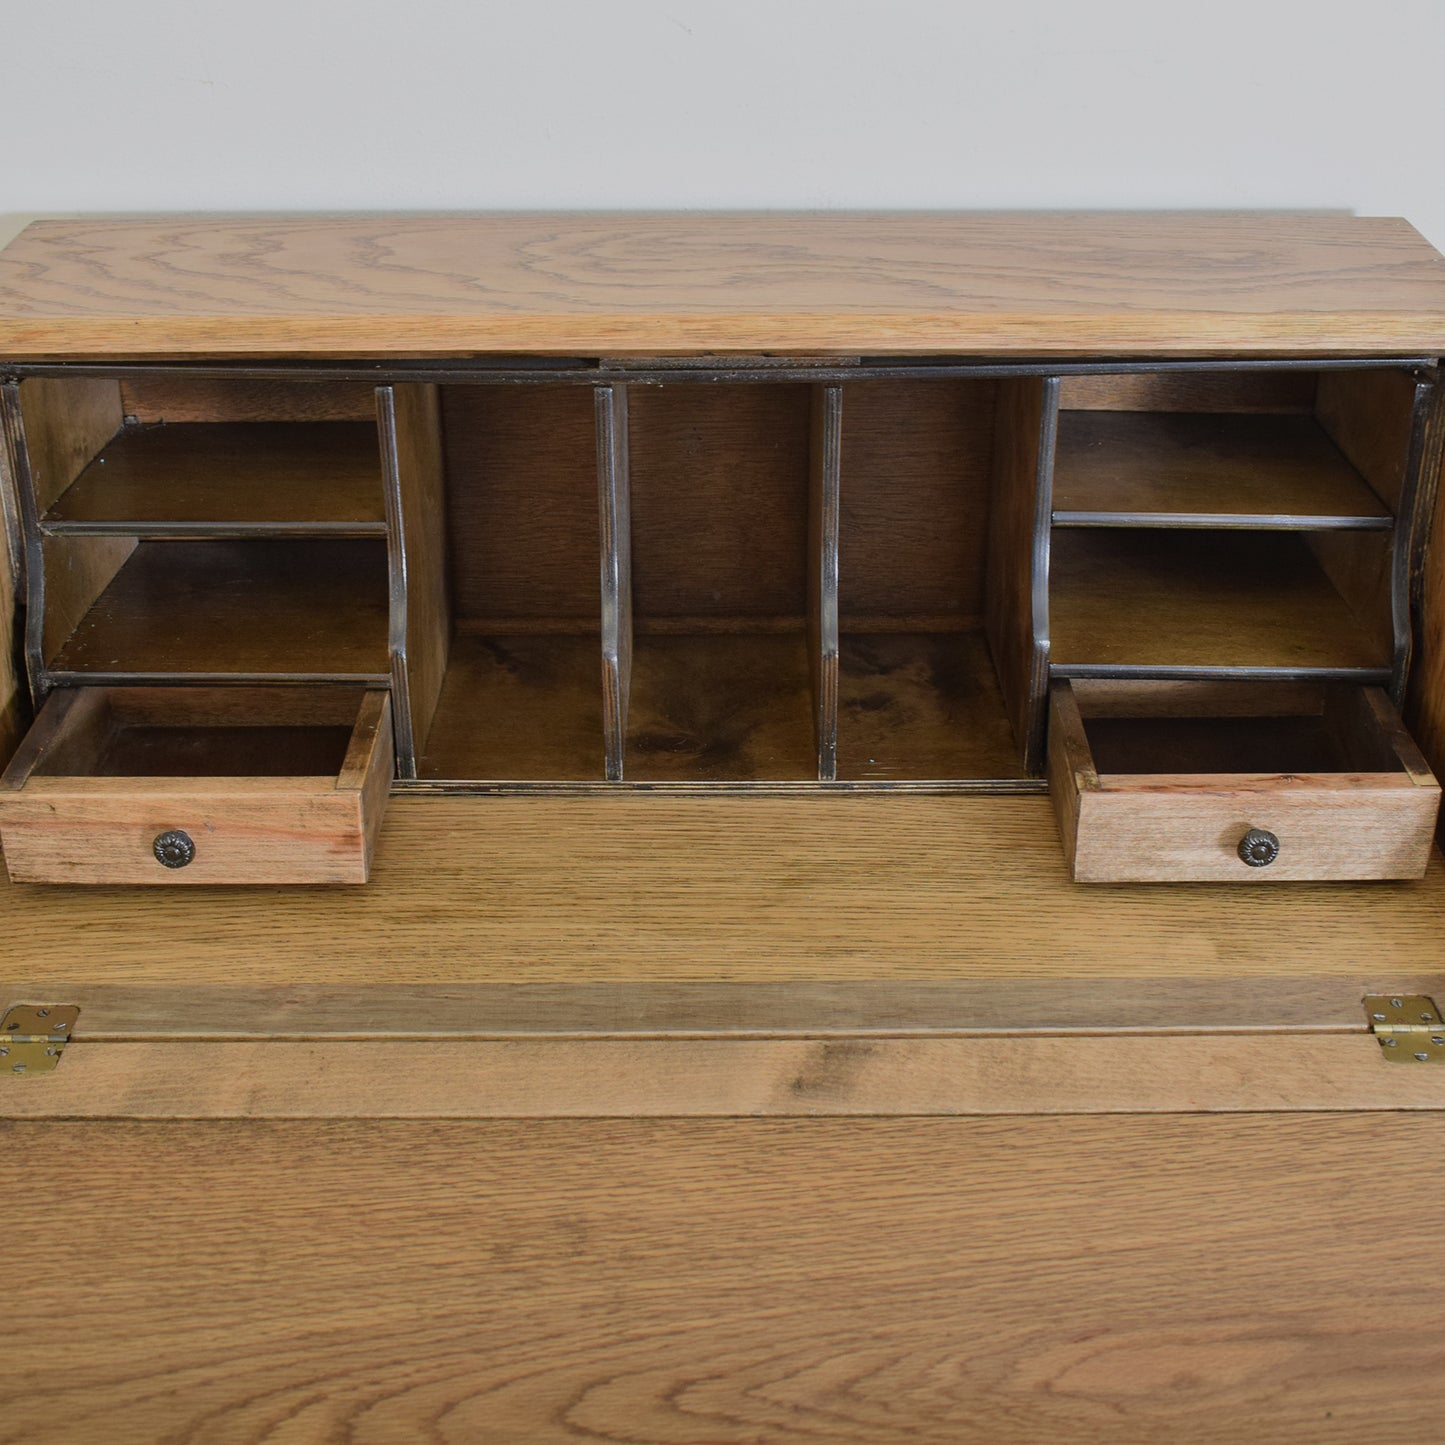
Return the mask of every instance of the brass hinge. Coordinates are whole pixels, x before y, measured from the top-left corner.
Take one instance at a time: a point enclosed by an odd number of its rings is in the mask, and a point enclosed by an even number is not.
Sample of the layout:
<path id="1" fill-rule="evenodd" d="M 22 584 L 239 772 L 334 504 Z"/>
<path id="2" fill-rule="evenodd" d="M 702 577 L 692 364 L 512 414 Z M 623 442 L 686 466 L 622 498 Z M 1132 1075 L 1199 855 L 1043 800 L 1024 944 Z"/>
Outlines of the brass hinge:
<path id="1" fill-rule="evenodd" d="M 1426 996 L 1366 996 L 1364 1003 L 1371 1030 L 1380 1044 L 1384 1056 L 1390 1061 L 1427 1063 L 1445 1060 L 1445 1029 L 1434 1000 Z"/>
<path id="2" fill-rule="evenodd" d="M 78 1017 L 79 1007 L 69 1005 L 30 1005 L 18 1004 L 11 1007 L 0 1021 L 0 1075 L 9 1074 L 21 1077 L 49 1072 L 55 1070 Z"/>

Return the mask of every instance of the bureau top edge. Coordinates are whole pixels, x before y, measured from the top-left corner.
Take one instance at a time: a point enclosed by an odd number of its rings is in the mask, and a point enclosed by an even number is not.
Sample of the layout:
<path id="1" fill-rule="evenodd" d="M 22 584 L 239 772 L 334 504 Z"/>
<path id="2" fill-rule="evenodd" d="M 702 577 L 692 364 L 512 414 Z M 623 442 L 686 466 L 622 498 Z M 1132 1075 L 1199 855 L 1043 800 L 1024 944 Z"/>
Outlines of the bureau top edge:
<path id="1" fill-rule="evenodd" d="M 1370 356 L 1445 353 L 1445 260 L 1403 219 L 1277 212 L 837 214 L 603 214 L 161 216 L 36 222 L 0 254 L 0 356 L 17 363 L 81 359 L 456 359 L 494 352 L 539 356 L 650 356 L 779 352 L 821 356 L 958 354 L 977 357 Z"/>

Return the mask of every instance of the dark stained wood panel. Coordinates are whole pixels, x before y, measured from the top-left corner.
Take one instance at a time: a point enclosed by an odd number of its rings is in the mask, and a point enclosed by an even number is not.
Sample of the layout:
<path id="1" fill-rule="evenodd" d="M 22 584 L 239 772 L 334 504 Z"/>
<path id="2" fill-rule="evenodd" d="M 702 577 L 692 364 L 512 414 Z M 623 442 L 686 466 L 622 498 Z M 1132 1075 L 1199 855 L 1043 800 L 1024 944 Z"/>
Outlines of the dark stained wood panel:
<path id="1" fill-rule="evenodd" d="M 388 678 L 388 601 L 385 547 L 380 541 L 272 541 L 150 541 L 141 543 L 50 663 L 52 672 L 115 675 L 293 675 L 330 674 Z"/>
<path id="2" fill-rule="evenodd" d="M 1356 618 L 1314 559 L 1302 534 L 1288 533 L 1066 529 L 1054 534 L 1050 594 L 1051 666 L 1067 675 L 1076 667 L 1225 667 L 1271 669 L 1389 669 L 1390 653 Z"/>
<path id="3" fill-rule="evenodd" d="M 0 353 L 12 359 L 85 355 L 140 356 L 454 356 L 490 351 L 571 356 L 719 352 L 1046 354 L 1310 353 L 1426 354 L 1445 350 L 1445 264 L 1402 219 L 1290 213 L 995 213 L 874 214 L 434 215 L 187 217 L 38 222 L 0 256 Z"/>
<path id="4" fill-rule="evenodd" d="M 794 632 L 691 635 L 638 634 L 634 642 L 633 677 L 628 724 L 626 778 L 642 781 L 817 780 L 817 759 L 807 635 L 801 625 Z"/>
<path id="5" fill-rule="evenodd" d="M 839 779 L 901 780 L 918 779 L 1009 779 L 1023 776 L 1018 750 L 984 635 L 979 631 L 936 634 L 844 634 L 840 656 Z"/>
<path id="6" fill-rule="evenodd" d="M 805 615 L 810 475 L 811 391 L 805 384 L 635 386 L 630 389 L 629 428 L 631 492 L 633 609 L 639 631 L 651 618 Z"/>
<path id="7" fill-rule="evenodd" d="M 955 618 L 964 625 L 982 617 L 984 606 L 984 568 L 997 387 L 994 382 L 878 381 L 845 384 L 839 578 L 839 602 L 844 624 L 861 613 L 879 617 L 918 615 Z"/>
<path id="8" fill-rule="evenodd" d="M 590 387 L 523 387 L 449 386 L 441 388 L 449 557 L 454 611 L 458 620 L 552 617 L 581 621 L 599 617 L 599 538 L 594 406 Z"/>
<path id="9" fill-rule="evenodd" d="M 1128 518 L 1213 524 L 1300 527 L 1348 521 L 1356 525 L 1388 526 L 1391 514 L 1313 417 L 1063 410 L 1059 415 L 1053 499 L 1054 521 L 1121 521 Z"/>
<path id="10" fill-rule="evenodd" d="M 374 388 L 369 382 L 324 382 L 211 377 L 193 372 L 186 374 L 129 375 L 121 380 L 120 389 L 126 417 L 141 424 L 357 421 L 375 421 L 376 411 Z"/>
<path id="11" fill-rule="evenodd" d="M 384 536 L 386 529 L 377 430 L 374 422 L 328 422 L 324 423 L 188 423 L 124 429 L 112 439 L 49 510 L 43 524 L 51 531 L 181 535 L 198 531 L 268 534 L 321 531 Z"/>
<path id="12" fill-rule="evenodd" d="M 604 760 L 599 639 L 595 636 L 544 634 L 486 637 L 460 633 L 453 641 L 446 674 L 427 742 L 418 759 L 418 776 L 424 779 L 593 781 L 602 779 Z"/>

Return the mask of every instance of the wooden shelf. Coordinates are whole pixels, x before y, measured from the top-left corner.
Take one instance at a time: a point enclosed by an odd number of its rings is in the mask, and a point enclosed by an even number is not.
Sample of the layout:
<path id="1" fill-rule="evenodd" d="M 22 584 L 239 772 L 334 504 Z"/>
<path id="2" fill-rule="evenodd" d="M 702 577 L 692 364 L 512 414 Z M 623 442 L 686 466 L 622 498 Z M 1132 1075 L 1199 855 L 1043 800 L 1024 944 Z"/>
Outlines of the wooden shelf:
<path id="1" fill-rule="evenodd" d="M 376 541 L 211 541 L 141 541 L 47 668 L 51 678 L 269 678 L 344 677 L 385 683 L 389 678 L 387 558 L 384 545 Z"/>
<path id="2" fill-rule="evenodd" d="M 817 761 L 807 640 L 800 629 L 784 633 L 647 634 L 635 637 L 624 777 L 629 781 L 748 781 L 817 780 Z"/>
<path id="3" fill-rule="evenodd" d="M 845 619 L 840 651 L 839 779 L 851 780 L 962 780 L 1017 779 L 1024 776 L 991 659 L 982 632 L 906 633 L 849 633 Z"/>
<path id="4" fill-rule="evenodd" d="M 132 535 L 155 537 L 323 535 L 334 536 L 385 536 L 386 528 L 378 437 L 375 424 L 364 422 L 291 422 L 287 423 L 194 423 L 128 428 L 118 433 L 80 474 L 43 519 L 42 529 L 53 534 Z"/>
<path id="5" fill-rule="evenodd" d="M 1317 530 L 1327 528 L 1389 528 L 1393 522 L 1388 510 L 1313 417 L 1298 415 L 1256 415 L 1089 411 L 1060 412 L 1054 477 L 1053 522 L 1061 526 L 1188 526 Z"/>
<path id="6" fill-rule="evenodd" d="M 1292 534 L 1125 530 L 1058 531 L 1053 538 L 1050 591 L 1051 670 L 1059 676 L 1164 675 L 1181 671 L 1292 673 L 1353 672 L 1382 681 L 1392 660 L 1376 645 L 1316 562 L 1303 537 Z"/>
<path id="7" fill-rule="evenodd" d="M 503 781 L 597 781 L 603 778 L 604 758 L 599 636 L 538 633 L 515 635 L 459 635 L 453 639 L 442 692 L 416 771 L 425 780 Z"/>

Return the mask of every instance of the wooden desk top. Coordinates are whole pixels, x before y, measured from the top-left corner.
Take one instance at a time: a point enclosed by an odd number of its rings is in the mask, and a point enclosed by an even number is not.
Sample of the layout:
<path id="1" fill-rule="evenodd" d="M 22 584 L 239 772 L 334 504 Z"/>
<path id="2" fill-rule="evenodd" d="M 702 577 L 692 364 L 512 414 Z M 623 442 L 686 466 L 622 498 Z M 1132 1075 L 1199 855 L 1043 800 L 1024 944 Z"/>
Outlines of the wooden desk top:
<path id="1" fill-rule="evenodd" d="M 847 354 L 944 352 L 983 356 L 1286 354 L 1430 355 L 1445 352 L 1445 260 L 1403 219 L 1268 213 L 636 214 L 167 217 L 37 222 L 0 255 L 0 357 L 17 362 L 75 358 L 448 357 L 486 352 L 563 355 L 659 355 L 677 352 Z"/>

